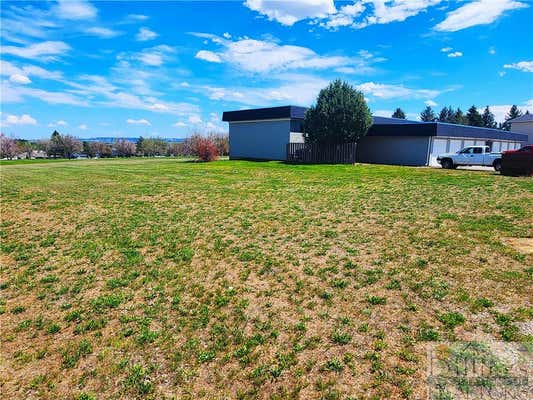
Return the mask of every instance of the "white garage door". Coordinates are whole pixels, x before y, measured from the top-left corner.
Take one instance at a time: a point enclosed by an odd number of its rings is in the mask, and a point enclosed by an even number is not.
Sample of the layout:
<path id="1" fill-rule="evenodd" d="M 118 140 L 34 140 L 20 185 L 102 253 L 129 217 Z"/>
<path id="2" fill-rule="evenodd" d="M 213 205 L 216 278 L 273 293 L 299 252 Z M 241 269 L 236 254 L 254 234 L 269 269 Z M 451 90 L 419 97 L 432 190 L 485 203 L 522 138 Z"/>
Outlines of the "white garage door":
<path id="1" fill-rule="evenodd" d="M 448 152 L 453 153 L 455 153 L 462 149 L 463 147 L 462 143 L 463 141 L 459 139 L 450 139 L 450 143 L 449 150 Z"/>
<path id="2" fill-rule="evenodd" d="M 497 141 L 493 142 L 492 148 L 492 152 L 497 153 L 495 152 L 500 152 L 501 150 L 501 142 Z"/>
<path id="3" fill-rule="evenodd" d="M 447 144 L 448 140 L 446 139 L 436 139 L 434 138 L 432 142 L 432 148 L 429 159 L 429 165 L 432 166 L 439 166 L 439 165 L 436 160 L 437 156 L 439 155 L 447 152 Z"/>

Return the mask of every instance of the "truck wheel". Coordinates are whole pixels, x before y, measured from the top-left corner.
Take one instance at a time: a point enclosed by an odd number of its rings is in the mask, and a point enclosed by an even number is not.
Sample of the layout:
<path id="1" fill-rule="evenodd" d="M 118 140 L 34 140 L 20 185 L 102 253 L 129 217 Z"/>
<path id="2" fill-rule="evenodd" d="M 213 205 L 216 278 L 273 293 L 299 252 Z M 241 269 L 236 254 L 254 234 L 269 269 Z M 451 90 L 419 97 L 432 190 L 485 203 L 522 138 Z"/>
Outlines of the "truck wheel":
<path id="1" fill-rule="evenodd" d="M 454 166 L 453 161 L 451 159 L 445 158 L 447 159 L 442 160 L 441 164 L 443 169 L 452 169 Z"/>
<path id="2" fill-rule="evenodd" d="M 493 166 L 495 170 L 495 171 L 499 172 L 501 169 L 501 160 L 495 160 L 493 164 Z"/>

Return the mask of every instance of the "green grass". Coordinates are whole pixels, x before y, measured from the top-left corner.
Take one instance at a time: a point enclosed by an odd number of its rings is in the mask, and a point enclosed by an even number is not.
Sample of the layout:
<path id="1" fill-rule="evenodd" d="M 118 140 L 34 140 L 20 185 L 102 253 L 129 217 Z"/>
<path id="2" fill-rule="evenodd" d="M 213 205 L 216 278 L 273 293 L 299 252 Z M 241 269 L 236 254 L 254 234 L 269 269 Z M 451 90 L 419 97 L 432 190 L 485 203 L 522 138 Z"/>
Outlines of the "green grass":
<path id="1" fill-rule="evenodd" d="M 296 166 L 273 162 L 264 163 L 225 161 L 205 164 L 173 159 L 0 162 L 1 188 L 0 255 L 0 349 L 4 372 L 0 384 L 7 397 L 80 398 L 266 398 L 404 398 L 425 396 L 425 342 L 490 335 L 497 340 L 522 340 L 519 323 L 532 319 L 532 257 L 505 245 L 501 238 L 533 238 L 533 179 L 503 177 L 495 173 L 369 165 L 343 166 Z"/>

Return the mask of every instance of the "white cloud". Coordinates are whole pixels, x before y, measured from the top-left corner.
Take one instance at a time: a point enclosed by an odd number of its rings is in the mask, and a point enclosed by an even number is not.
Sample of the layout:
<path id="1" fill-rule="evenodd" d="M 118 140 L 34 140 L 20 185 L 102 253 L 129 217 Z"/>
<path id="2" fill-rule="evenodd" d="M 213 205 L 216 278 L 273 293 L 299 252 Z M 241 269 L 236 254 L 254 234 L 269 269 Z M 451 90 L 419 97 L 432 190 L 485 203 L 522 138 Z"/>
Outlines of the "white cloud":
<path id="1" fill-rule="evenodd" d="M 4 121 L 3 124 L 8 125 L 37 125 L 37 123 L 36 119 L 32 117 L 28 114 L 24 114 L 20 116 L 14 115 L 7 115 L 7 116 Z"/>
<path id="2" fill-rule="evenodd" d="M 185 127 L 188 125 L 183 122 L 180 121 L 175 123 L 171 126 L 176 127 Z"/>
<path id="3" fill-rule="evenodd" d="M 489 105 L 490 111 L 494 114 L 496 122 L 504 122 L 505 118 L 509 111 L 512 106 L 510 103 L 506 105 Z M 528 109 L 530 113 L 533 113 L 533 99 L 531 99 L 518 106 L 518 107 L 524 114 Z"/>
<path id="4" fill-rule="evenodd" d="M 493 23 L 507 11 L 528 7 L 525 3 L 514 0 L 479 0 L 475 1 L 467 2 L 464 5 L 448 13 L 445 19 L 433 28 L 438 31 L 453 32 L 468 28 L 473 26 Z"/>
<path id="5" fill-rule="evenodd" d="M 229 32 L 225 32 L 224 34 L 223 32 L 223 37 L 227 39 L 231 39 L 232 36 L 231 35 Z"/>
<path id="6" fill-rule="evenodd" d="M 247 106 L 263 106 L 266 104 L 292 104 L 306 106 L 314 102 L 319 91 L 327 85 L 329 81 L 312 75 L 288 73 L 284 73 L 275 75 L 276 83 L 260 87 L 221 87 L 205 85 L 199 86 L 192 86 L 188 89 L 196 93 L 206 94 L 210 99 L 215 101 L 234 102 Z"/>
<path id="7" fill-rule="evenodd" d="M 159 45 L 154 47 L 145 49 L 138 53 L 133 54 L 133 55 L 129 57 L 135 59 L 148 66 L 153 66 L 155 67 L 160 66 L 170 57 L 168 56 L 176 51 L 173 48 L 167 45 Z M 128 56 L 119 55 L 119 60 L 126 58 Z"/>
<path id="8" fill-rule="evenodd" d="M 491 55 L 495 55 L 496 53 L 496 49 L 495 51 L 494 47 L 490 47 L 488 51 L 488 53 Z"/>
<path id="9" fill-rule="evenodd" d="M 145 27 L 141 27 L 135 37 L 136 41 L 147 41 L 152 40 L 158 37 L 157 33 Z"/>
<path id="10" fill-rule="evenodd" d="M 217 63 L 221 63 L 222 61 L 220 57 L 215 53 L 211 51 L 203 50 L 199 50 L 195 56 L 195 58 L 210 62 Z"/>
<path id="11" fill-rule="evenodd" d="M 450 52 L 454 49 L 451 47 L 444 47 L 443 49 L 442 47 L 440 51 L 446 53 Z"/>
<path id="12" fill-rule="evenodd" d="M 80 124 L 78 127 L 78 129 L 83 130 L 87 130 L 88 128 L 89 127 L 85 124 Z"/>
<path id="13" fill-rule="evenodd" d="M 203 122 L 200 116 L 198 115 L 192 115 L 188 117 L 188 122 L 192 124 L 199 124 Z"/>
<path id="14" fill-rule="evenodd" d="M 2 94 L 2 102 L 9 103 L 15 103 L 24 102 L 27 97 L 33 98 L 51 104 L 64 104 L 84 106 L 88 105 L 86 98 L 82 98 L 70 93 L 50 91 L 22 86 L 13 87 L 8 81 L 2 81 L 0 90 Z"/>
<path id="15" fill-rule="evenodd" d="M 127 20 L 136 21 L 144 21 L 148 19 L 149 17 L 145 15 L 139 14 L 128 14 L 126 18 Z"/>
<path id="16" fill-rule="evenodd" d="M 58 4 L 56 8 L 56 13 L 60 18 L 74 20 L 90 19 L 94 18 L 97 14 L 97 10 L 92 4 L 87 1 L 79 0 L 58 0 Z"/>
<path id="17" fill-rule="evenodd" d="M 28 77 L 32 76 L 45 79 L 50 79 L 57 80 L 62 78 L 62 73 L 59 71 L 49 71 L 37 66 L 30 65 L 26 65 L 20 68 L 9 62 L 8 61 L 0 60 L 0 74 L 8 76 L 16 75 L 20 75 Z"/>
<path id="18" fill-rule="evenodd" d="M 67 126 L 68 126 L 68 123 L 66 121 L 62 120 L 57 120 L 59 121 L 49 123 L 48 126 L 49 127 Z"/>
<path id="19" fill-rule="evenodd" d="M 525 72 L 533 72 L 533 61 L 521 61 L 516 63 L 510 64 L 506 64 L 505 63 L 504 68 L 509 69 L 514 69 L 519 70 Z"/>
<path id="20" fill-rule="evenodd" d="M 275 1 L 269 0 L 246 0 L 244 4 L 249 8 L 261 14 L 266 16 L 271 20 L 275 20 L 284 25 L 290 26 L 298 21 L 309 18 L 324 17 L 330 14 L 335 13 L 336 9 L 333 0 L 307 0 Z"/>
<path id="21" fill-rule="evenodd" d="M 439 104 L 432 100 L 427 100 L 423 103 L 426 103 L 424 104 L 431 107 L 435 107 Z"/>
<path id="22" fill-rule="evenodd" d="M 383 84 L 371 82 L 365 82 L 355 87 L 366 95 L 382 99 L 405 98 L 435 98 L 442 92 L 437 90 L 421 89 L 415 89 L 407 88 L 401 85 Z"/>
<path id="23" fill-rule="evenodd" d="M 31 80 L 25 75 L 20 74 L 16 73 L 17 74 L 12 74 L 9 78 L 10 81 L 14 83 L 21 84 L 30 84 L 31 82 Z"/>
<path id="24" fill-rule="evenodd" d="M 194 33 L 195 36 L 210 39 L 213 43 L 223 48 L 217 52 L 202 50 L 197 53 L 195 57 L 211 62 L 225 62 L 240 70 L 253 73 L 265 73 L 275 71 L 284 71 L 300 69 L 322 69 L 348 67 L 355 67 L 354 72 L 367 73 L 373 70 L 369 65 L 373 63 L 383 61 L 383 58 L 376 58 L 370 53 L 365 51 L 358 57 L 348 57 L 336 55 L 332 56 L 319 55 L 311 49 L 306 47 L 290 45 L 281 45 L 273 41 L 244 38 L 234 41 L 227 40 L 214 35 L 198 33 Z"/>
<path id="25" fill-rule="evenodd" d="M 330 30 L 334 30 L 340 27 L 345 26 L 349 26 L 353 24 L 356 17 L 365 11 L 365 6 L 361 3 L 355 3 L 350 5 L 346 5 L 340 8 L 338 12 L 329 16 L 325 22 L 321 22 L 320 26 Z"/>
<path id="26" fill-rule="evenodd" d="M 112 38 L 117 36 L 121 34 L 120 32 L 107 28 L 103 27 L 92 27 L 85 30 L 85 33 L 102 38 Z"/>
<path id="27" fill-rule="evenodd" d="M 125 121 L 129 124 L 144 125 L 152 126 L 151 125 L 151 124 L 148 120 L 144 119 L 137 119 L 137 120 L 129 118 Z"/>
<path id="28" fill-rule="evenodd" d="M 456 52 L 449 53 L 448 56 L 450 58 L 455 58 L 462 57 L 463 55 L 463 53 L 459 51 L 454 51 Z"/>
<path id="29" fill-rule="evenodd" d="M 355 27 L 359 27 L 359 28 L 375 24 L 385 24 L 393 22 L 401 22 L 424 11 L 430 7 L 439 4 L 442 0 L 369 0 L 364 0 L 365 3 L 371 3 L 373 6 L 373 13 L 365 18 L 362 22 L 355 23 Z"/>
<path id="30" fill-rule="evenodd" d="M 70 50 L 70 46 L 64 42 L 60 41 L 47 41 L 39 43 L 32 44 L 25 47 L 11 46 L 3 46 L 1 51 L 5 54 L 9 54 L 23 58 L 35 59 L 42 60 L 42 59 L 49 60 L 54 60 L 56 56 L 64 54 Z"/>

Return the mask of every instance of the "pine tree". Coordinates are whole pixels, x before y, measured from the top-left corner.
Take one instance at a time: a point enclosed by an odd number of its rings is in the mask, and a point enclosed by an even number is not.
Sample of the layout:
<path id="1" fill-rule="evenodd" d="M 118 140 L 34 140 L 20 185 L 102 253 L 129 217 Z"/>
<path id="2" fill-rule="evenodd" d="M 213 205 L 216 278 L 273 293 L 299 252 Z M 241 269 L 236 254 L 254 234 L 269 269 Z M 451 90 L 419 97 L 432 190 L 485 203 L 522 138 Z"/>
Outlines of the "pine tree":
<path id="1" fill-rule="evenodd" d="M 502 126 L 502 129 L 509 131 L 511 127 L 511 125 L 509 121 L 515 118 L 517 118 L 523 115 L 522 111 L 518 109 L 517 105 L 512 105 L 512 106 L 509 112 L 505 117 L 505 121 Z"/>
<path id="2" fill-rule="evenodd" d="M 397 108 L 392 115 L 392 118 L 405 119 L 406 119 L 406 116 L 404 112 L 401 108 Z"/>
<path id="3" fill-rule="evenodd" d="M 438 121 L 441 122 L 448 123 L 452 123 L 454 113 L 450 105 L 449 107 L 443 107 L 440 112 L 439 114 Z"/>
<path id="4" fill-rule="evenodd" d="M 480 127 L 483 126 L 483 120 L 481 115 L 474 104 L 469 109 L 466 115 L 466 117 L 468 125 Z"/>
<path id="5" fill-rule="evenodd" d="M 144 148 L 144 142 L 145 140 L 141 135 L 137 141 L 136 146 L 137 153 L 141 156 L 144 156 L 145 149 Z"/>
<path id="6" fill-rule="evenodd" d="M 453 124 L 457 124 L 466 125 L 467 123 L 466 116 L 465 118 L 464 114 L 460 108 L 456 108 L 458 109 L 453 113 L 452 122 Z"/>
<path id="7" fill-rule="evenodd" d="M 489 105 L 488 107 L 487 105 L 482 115 L 483 126 L 489 128 L 495 128 L 497 125 L 494 118 L 494 114 L 490 111 Z"/>
<path id="8" fill-rule="evenodd" d="M 430 106 L 426 106 L 426 108 L 420 113 L 420 117 L 421 121 L 426 122 L 433 122 L 437 119 L 435 114 L 433 110 Z"/>

